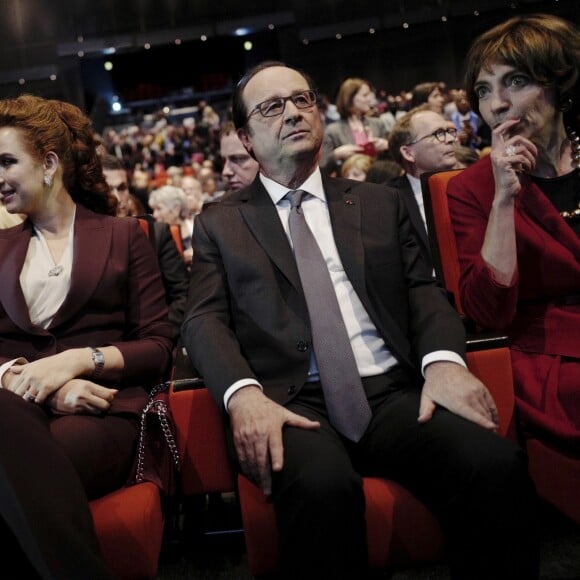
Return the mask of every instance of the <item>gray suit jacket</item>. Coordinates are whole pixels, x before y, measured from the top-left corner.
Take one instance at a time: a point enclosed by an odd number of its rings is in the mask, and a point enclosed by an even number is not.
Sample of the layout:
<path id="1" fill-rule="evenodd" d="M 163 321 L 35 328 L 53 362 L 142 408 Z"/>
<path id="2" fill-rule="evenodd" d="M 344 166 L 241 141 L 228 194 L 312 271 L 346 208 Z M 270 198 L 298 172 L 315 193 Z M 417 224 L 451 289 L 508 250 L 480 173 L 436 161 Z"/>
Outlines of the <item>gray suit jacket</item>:
<path id="1" fill-rule="evenodd" d="M 345 144 L 355 144 L 354 137 L 348 121 L 343 119 L 333 122 L 326 126 L 325 130 L 320 164 L 321 168 L 325 168 L 331 160 L 332 152 L 338 147 Z M 387 131 L 385 126 L 380 119 L 372 117 L 368 117 L 365 122 L 375 138 L 387 138 Z"/>
<path id="2" fill-rule="evenodd" d="M 227 388 L 240 379 L 252 377 L 260 381 L 267 396 L 284 405 L 299 392 L 307 379 L 312 341 L 308 312 L 293 254 L 275 207 L 257 176 L 253 184 L 203 211 L 197 218 L 194 234 L 195 257 L 192 266 L 192 278 L 197 282 L 191 286 L 182 333 L 184 343 L 196 367 L 220 405 Z M 405 205 L 397 191 L 381 185 L 323 178 L 336 245 L 348 277 L 378 330 L 401 365 L 419 380 L 419 363 L 424 354 L 444 348 L 464 356 L 465 335 L 462 323 L 448 302 L 444 292 L 431 275 L 431 267 L 423 259 Z"/>

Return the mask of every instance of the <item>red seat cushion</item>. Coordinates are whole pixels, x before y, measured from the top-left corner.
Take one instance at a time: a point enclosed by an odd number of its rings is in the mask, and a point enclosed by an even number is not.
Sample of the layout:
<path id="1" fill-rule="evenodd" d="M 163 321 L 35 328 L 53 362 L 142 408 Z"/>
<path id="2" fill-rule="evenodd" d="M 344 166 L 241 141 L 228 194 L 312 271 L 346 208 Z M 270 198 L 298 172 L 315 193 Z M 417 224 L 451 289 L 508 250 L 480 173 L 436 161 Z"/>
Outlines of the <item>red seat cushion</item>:
<path id="1" fill-rule="evenodd" d="M 125 487 L 96 500 L 89 502 L 97 534 L 105 560 L 114 574 L 123 580 L 152 579 L 156 576 L 162 540 L 164 521 L 160 494 L 157 486 L 149 482 L 145 482 L 136 485 Z"/>

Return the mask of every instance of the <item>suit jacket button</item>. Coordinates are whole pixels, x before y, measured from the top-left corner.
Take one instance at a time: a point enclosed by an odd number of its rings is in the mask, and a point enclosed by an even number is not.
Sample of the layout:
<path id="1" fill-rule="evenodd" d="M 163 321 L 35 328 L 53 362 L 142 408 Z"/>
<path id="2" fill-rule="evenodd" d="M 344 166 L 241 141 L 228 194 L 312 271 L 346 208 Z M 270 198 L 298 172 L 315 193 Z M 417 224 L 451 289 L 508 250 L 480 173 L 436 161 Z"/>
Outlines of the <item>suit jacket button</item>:
<path id="1" fill-rule="evenodd" d="M 287 391 L 289 395 L 293 395 L 296 390 L 296 387 L 294 386 L 290 386 Z"/>
<path id="2" fill-rule="evenodd" d="M 308 350 L 309 346 L 309 345 L 308 341 L 302 341 L 302 340 L 297 343 L 297 350 L 300 352 L 305 352 Z"/>

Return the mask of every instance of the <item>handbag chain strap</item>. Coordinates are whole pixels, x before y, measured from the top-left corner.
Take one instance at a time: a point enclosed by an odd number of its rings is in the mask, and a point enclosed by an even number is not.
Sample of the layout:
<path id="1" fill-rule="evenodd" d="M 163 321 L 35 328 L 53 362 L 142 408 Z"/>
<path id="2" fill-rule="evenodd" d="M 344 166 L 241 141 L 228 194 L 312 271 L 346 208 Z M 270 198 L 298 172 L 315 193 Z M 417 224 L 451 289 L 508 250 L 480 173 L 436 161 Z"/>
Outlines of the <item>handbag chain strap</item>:
<path id="1" fill-rule="evenodd" d="M 137 466 L 135 480 L 141 483 L 144 479 L 144 469 L 145 455 L 147 415 L 153 408 L 158 417 L 165 440 L 171 454 L 173 464 L 179 472 L 181 464 L 180 456 L 175 439 L 168 417 L 169 410 L 165 401 L 159 400 L 154 400 L 154 397 L 167 389 L 170 383 L 166 382 L 155 386 L 150 392 L 149 396 L 149 400 L 141 415 L 138 447 Z"/>

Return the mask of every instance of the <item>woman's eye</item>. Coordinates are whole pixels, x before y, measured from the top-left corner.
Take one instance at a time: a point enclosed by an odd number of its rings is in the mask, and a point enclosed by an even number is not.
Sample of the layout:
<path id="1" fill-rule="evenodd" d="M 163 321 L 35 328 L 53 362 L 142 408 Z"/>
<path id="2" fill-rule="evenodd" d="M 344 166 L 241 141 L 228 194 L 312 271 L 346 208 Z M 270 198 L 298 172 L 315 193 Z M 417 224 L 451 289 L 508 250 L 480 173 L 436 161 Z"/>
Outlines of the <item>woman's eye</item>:
<path id="1" fill-rule="evenodd" d="M 511 77 L 510 82 L 512 86 L 514 86 L 518 87 L 527 85 L 528 81 L 528 77 L 524 75 L 515 75 Z"/>
<path id="2" fill-rule="evenodd" d="M 487 87 L 482 86 L 478 86 L 476 87 L 475 87 L 474 91 L 478 99 L 480 99 L 484 97 L 487 93 Z"/>

